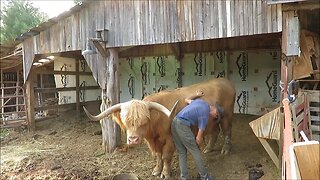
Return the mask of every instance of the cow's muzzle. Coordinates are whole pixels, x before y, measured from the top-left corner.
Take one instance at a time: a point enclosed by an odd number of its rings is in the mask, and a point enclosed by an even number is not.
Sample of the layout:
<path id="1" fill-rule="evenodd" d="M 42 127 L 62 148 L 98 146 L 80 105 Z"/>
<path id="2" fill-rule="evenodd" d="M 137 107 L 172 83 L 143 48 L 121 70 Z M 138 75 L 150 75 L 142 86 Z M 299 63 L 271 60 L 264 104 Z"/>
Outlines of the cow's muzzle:
<path id="1" fill-rule="evenodd" d="M 140 144 L 141 140 L 139 137 L 140 136 L 129 136 L 127 142 L 129 145 Z"/>

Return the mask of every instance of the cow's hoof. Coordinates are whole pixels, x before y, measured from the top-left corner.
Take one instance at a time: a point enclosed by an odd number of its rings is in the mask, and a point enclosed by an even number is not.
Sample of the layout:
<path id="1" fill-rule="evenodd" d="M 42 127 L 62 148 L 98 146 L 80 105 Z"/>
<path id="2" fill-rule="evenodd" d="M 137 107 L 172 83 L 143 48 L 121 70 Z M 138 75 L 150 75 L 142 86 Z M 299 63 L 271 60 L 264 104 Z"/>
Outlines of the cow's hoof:
<path id="1" fill-rule="evenodd" d="M 231 149 L 231 145 L 229 144 L 225 144 L 222 149 L 221 152 L 221 154 L 225 154 L 223 155 L 229 154 Z"/>
<path id="2" fill-rule="evenodd" d="M 155 167 L 152 173 L 153 176 L 158 176 L 162 173 L 161 172 L 160 168 Z"/>
<path id="3" fill-rule="evenodd" d="M 157 171 L 153 171 L 152 174 L 154 176 L 159 176 L 160 174 L 161 173 Z"/>
<path id="4" fill-rule="evenodd" d="M 171 176 L 168 174 L 166 174 L 162 173 L 160 177 L 162 179 L 171 179 Z"/>
<path id="5" fill-rule="evenodd" d="M 211 147 L 206 146 L 203 151 L 203 153 L 208 153 L 213 151 L 213 148 Z"/>

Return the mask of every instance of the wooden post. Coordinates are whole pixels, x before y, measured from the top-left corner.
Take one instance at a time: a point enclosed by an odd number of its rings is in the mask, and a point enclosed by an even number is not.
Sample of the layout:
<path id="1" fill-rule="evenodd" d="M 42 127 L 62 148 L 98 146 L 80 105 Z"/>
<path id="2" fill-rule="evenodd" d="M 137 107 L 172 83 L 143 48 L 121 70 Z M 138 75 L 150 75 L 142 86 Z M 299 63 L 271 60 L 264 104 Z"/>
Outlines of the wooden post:
<path id="1" fill-rule="evenodd" d="M 285 11 L 287 12 L 283 12 L 283 21 L 282 44 L 282 52 L 287 56 L 299 56 L 300 54 L 300 32 L 299 19 L 296 11 Z"/>
<path id="2" fill-rule="evenodd" d="M 118 71 L 119 62 L 118 57 L 118 51 L 114 49 L 109 49 L 109 55 L 107 58 L 103 58 L 106 60 L 106 89 L 102 89 L 102 103 L 99 110 L 103 111 L 107 108 L 118 103 L 119 103 L 120 99 L 119 97 L 120 95 Z M 114 151 L 117 146 L 119 145 L 121 136 L 119 126 L 113 121 L 111 117 L 107 117 L 102 120 L 101 119 L 102 136 L 103 140 L 102 144 L 105 149 L 105 151 L 109 153 Z"/>
<path id="3" fill-rule="evenodd" d="M 75 65 L 76 73 L 76 115 L 78 120 L 80 117 L 80 96 L 79 98 L 80 94 L 80 82 L 78 81 L 80 81 L 79 77 L 80 79 L 79 74 L 79 59 L 75 59 L 75 63 L 76 67 Z"/>
<path id="4" fill-rule="evenodd" d="M 42 106 L 43 100 L 43 94 L 41 91 L 38 95 L 39 101 L 39 106 Z M 40 88 L 44 88 L 43 79 L 43 74 L 42 73 L 38 73 L 40 76 Z"/>
<path id="5" fill-rule="evenodd" d="M 284 120 L 283 133 L 282 164 L 282 179 L 292 179 L 291 166 L 289 155 L 289 148 L 293 141 L 291 119 L 291 115 L 289 107 L 289 100 L 287 99 L 289 95 L 287 93 L 287 87 L 288 83 L 292 80 L 292 65 L 294 56 L 300 56 L 300 28 L 298 16 L 295 11 L 287 11 L 283 13 L 283 18 L 282 47 L 282 51 L 283 55 L 281 61 L 281 80 L 283 83 L 284 89 L 283 96 L 281 96 L 281 101 L 284 108 Z"/>
<path id="6" fill-rule="evenodd" d="M 31 70 L 29 76 L 29 77 L 26 81 L 26 95 L 27 109 L 27 113 L 29 129 L 31 131 L 35 131 L 35 111 L 34 107 L 35 103 L 34 88 L 34 70 Z"/>
<path id="7" fill-rule="evenodd" d="M 4 87 L 3 74 L 3 70 L 2 69 L 0 70 L 1 76 L 0 74 L 1 87 Z M 4 113 L 4 100 L 2 97 L 1 101 L 1 105 L 2 109 L 1 107 L 1 113 Z M 4 97 L 4 89 L 1 89 L 1 96 Z M 2 114 L 2 119 L 4 119 L 4 117 Z"/>
<path id="8" fill-rule="evenodd" d="M 19 105 L 18 107 L 19 101 L 19 96 L 18 98 L 19 92 L 19 87 L 18 89 L 19 83 L 19 70 L 17 70 L 16 76 L 17 74 L 16 88 L 17 86 L 16 91 L 16 96 L 17 94 L 16 101 L 16 106 L 17 104 L 16 108 L 16 112 L 20 111 L 19 110 Z"/>

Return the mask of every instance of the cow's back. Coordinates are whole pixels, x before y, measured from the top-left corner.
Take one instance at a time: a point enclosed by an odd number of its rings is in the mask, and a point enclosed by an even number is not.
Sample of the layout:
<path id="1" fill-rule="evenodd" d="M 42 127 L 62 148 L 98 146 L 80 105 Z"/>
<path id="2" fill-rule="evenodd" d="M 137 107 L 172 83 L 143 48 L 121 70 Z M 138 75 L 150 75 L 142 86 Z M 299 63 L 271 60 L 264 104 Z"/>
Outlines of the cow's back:
<path id="1" fill-rule="evenodd" d="M 178 112 L 188 104 L 183 100 L 186 98 L 194 94 L 198 90 L 202 90 L 205 95 L 203 98 L 205 100 L 210 104 L 214 104 L 217 102 L 219 102 L 225 110 L 225 111 L 229 113 L 233 113 L 234 104 L 235 100 L 235 89 L 232 83 L 228 80 L 224 78 L 216 78 L 199 83 L 184 87 L 173 90 L 167 90 L 147 96 L 144 100 L 149 101 L 157 102 L 163 105 L 169 109 L 171 109 L 175 102 L 178 100 L 180 101 L 176 111 Z"/>
<path id="2" fill-rule="evenodd" d="M 218 79 L 213 79 L 189 86 L 180 88 L 173 90 L 165 90 L 145 97 L 142 101 L 149 101 L 156 102 L 161 104 L 170 110 L 173 106 L 176 101 L 179 100 L 176 113 L 177 113 L 188 104 L 184 100 L 191 95 L 195 94 L 197 90 L 202 90 L 205 94 L 203 98 L 205 100 L 211 104 L 215 104 L 217 101 L 221 104 L 225 111 L 225 115 L 232 118 L 235 98 L 235 91 L 234 87 L 230 81 L 226 79 L 222 78 L 216 78 Z M 164 114 L 154 110 L 152 110 L 151 113 L 149 128 L 153 131 L 148 135 L 151 137 L 146 137 L 150 149 L 155 152 L 162 152 L 162 148 L 166 141 L 172 141 L 171 134 L 171 121 Z M 215 125 L 210 120 L 207 128 L 206 129 L 206 134 L 211 131 Z M 231 124 L 231 118 L 223 118 L 221 123 Z"/>

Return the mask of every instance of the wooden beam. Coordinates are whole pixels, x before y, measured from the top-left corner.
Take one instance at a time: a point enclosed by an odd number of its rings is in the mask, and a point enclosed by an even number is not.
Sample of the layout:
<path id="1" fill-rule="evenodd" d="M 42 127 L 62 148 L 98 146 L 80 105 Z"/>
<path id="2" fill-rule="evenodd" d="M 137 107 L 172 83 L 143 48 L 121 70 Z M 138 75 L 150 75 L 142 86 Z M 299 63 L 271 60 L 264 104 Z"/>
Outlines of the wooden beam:
<path id="1" fill-rule="evenodd" d="M 60 74 L 65 75 L 77 75 L 77 72 L 73 71 L 55 71 L 49 70 L 41 69 L 37 71 L 37 74 L 47 74 L 62 75 Z M 79 75 L 89 75 L 87 76 L 91 75 L 92 77 L 92 72 L 78 72 Z"/>
<path id="2" fill-rule="evenodd" d="M 300 56 L 300 29 L 299 20 L 298 16 L 295 11 L 286 11 L 288 12 L 283 12 L 283 21 L 282 44 L 282 52 L 287 56 Z"/>
<path id="3" fill-rule="evenodd" d="M 320 7 L 320 6 L 319 2 L 314 2 L 316 3 L 307 3 L 295 4 L 297 3 L 283 4 L 282 7 L 282 11 L 288 11 L 305 10 L 310 10 L 319 9 Z"/>
<path id="4" fill-rule="evenodd" d="M 6 99 L 19 97 L 23 97 L 23 95 L 4 95 L 4 93 L 1 94 L 3 94 L 0 98 L 1 99 Z M 0 88 L 4 90 L 5 89 L 7 88 Z"/>
<path id="5" fill-rule="evenodd" d="M 34 88 L 34 71 L 33 73 L 31 69 L 30 72 L 28 80 L 27 78 L 26 85 L 26 95 L 27 113 L 29 129 L 31 131 L 35 131 L 35 111 L 34 107 L 35 103 Z"/>
<path id="6" fill-rule="evenodd" d="M 19 85 L 19 70 L 17 70 L 16 73 L 17 78 L 16 87 L 20 86 Z M 20 104 L 19 103 L 19 99 L 20 98 L 16 97 L 16 105 Z M 19 93 L 19 88 L 16 88 L 16 95 L 20 94 Z M 20 111 L 19 110 L 19 106 L 16 106 L 16 112 Z"/>
<path id="7" fill-rule="evenodd" d="M 117 52 L 121 53 L 121 52 L 137 47 L 135 46 L 131 46 L 129 47 L 123 47 L 119 48 L 119 51 Z"/>
<path id="8" fill-rule="evenodd" d="M 320 80 L 314 79 L 299 79 L 295 81 L 299 82 L 320 82 Z"/>
<path id="9" fill-rule="evenodd" d="M 38 93 L 40 92 L 36 93 L 38 96 L 39 105 L 43 104 L 42 103 L 43 98 L 41 97 L 43 97 L 42 94 L 43 93 Z M 40 88 L 44 88 L 43 81 L 43 74 L 39 74 L 40 76 Z"/>
<path id="10" fill-rule="evenodd" d="M 76 91 L 76 87 L 65 87 L 61 88 L 35 88 L 35 92 L 49 93 L 53 92 L 68 91 Z M 94 89 L 98 89 L 101 87 L 99 86 L 87 86 L 83 87 L 79 87 L 80 90 L 87 90 Z"/>
<path id="11" fill-rule="evenodd" d="M 22 56 L 22 50 L 20 50 L 20 51 L 12 53 L 12 54 L 2 57 L 0 59 L 1 60 L 7 59 L 11 57 L 18 56 L 21 58 Z"/>
<path id="12" fill-rule="evenodd" d="M 266 139 L 262 138 L 258 138 L 260 142 L 263 146 L 274 163 L 279 170 L 279 159 L 273 150 L 270 145 L 267 141 Z"/>
<path id="13" fill-rule="evenodd" d="M 94 38 L 90 38 L 91 42 L 92 41 L 94 45 L 102 56 L 105 57 L 109 56 L 108 55 L 108 52 L 105 45 L 105 42 L 101 41 L 100 39 Z"/>
<path id="14" fill-rule="evenodd" d="M 168 44 L 159 44 L 155 45 L 152 45 L 136 46 L 123 51 L 119 52 L 119 56 L 120 58 L 135 57 L 154 56 L 162 56 L 171 55 L 173 54 L 172 49 Z"/>
<path id="15" fill-rule="evenodd" d="M 78 75 L 76 74 L 83 75 L 92 75 L 92 72 L 81 72 L 67 71 L 53 71 L 53 75 L 54 74 L 62 75 L 60 74 L 67 75 Z"/>
<path id="16" fill-rule="evenodd" d="M 4 90 L 3 86 L 4 88 L 3 75 L 3 71 L 4 70 L 0 69 L 0 81 L 1 85 L 0 83 L 1 87 L 1 97 L 4 97 Z M 1 107 L 4 107 L 4 98 L 1 98 Z M 4 108 L 1 108 L 1 113 L 4 113 Z M 3 118 L 2 116 L 1 118 Z"/>
<path id="17" fill-rule="evenodd" d="M 267 0 L 267 4 L 270 5 L 277 4 L 292 3 L 297 2 L 306 1 L 308 0 Z"/>
<path id="18" fill-rule="evenodd" d="M 77 59 L 75 59 L 76 67 L 75 66 L 76 72 L 76 115 L 79 120 L 80 116 L 80 90 L 79 85 L 80 87 L 80 82 L 78 81 L 80 81 L 79 77 L 80 79 L 79 72 L 79 60 Z"/>

